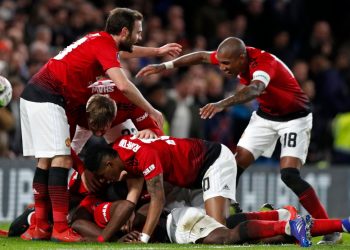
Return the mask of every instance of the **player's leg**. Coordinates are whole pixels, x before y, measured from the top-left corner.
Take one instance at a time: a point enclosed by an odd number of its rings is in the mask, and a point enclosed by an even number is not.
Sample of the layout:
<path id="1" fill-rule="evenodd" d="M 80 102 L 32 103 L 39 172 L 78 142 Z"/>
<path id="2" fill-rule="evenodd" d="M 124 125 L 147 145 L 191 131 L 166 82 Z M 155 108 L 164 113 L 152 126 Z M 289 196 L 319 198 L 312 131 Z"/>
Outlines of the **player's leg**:
<path id="1" fill-rule="evenodd" d="M 38 227 L 47 232 L 50 231 L 50 226 L 48 221 L 48 217 L 50 206 L 48 191 L 48 170 L 51 164 L 51 160 L 50 157 L 42 158 L 35 155 L 42 149 L 36 144 L 40 143 L 40 138 L 46 135 L 40 135 L 42 126 L 41 120 L 44 120 L 43 114 L 39 111 L 40 107 L 40 104 L 20 99 L 21 124 L 23 148 L 23 156 L 35 156 L 39 159 L 37 165 L 34 175 L 32 186 L 34 195 L 34 208 L 35 206 Z M 26 235 L 23 239 L 32 239 L 35 228 L 34 226 L 26 231 Z M 42 235 L 44 239 L 48 239 L 51 235 Z M 45 142 L 42 142 L 43 146 L 47 146 Z"/>
<path id="2" fill-rule="evenodd" d="M 224 225 L 226 225 L 226 218 L 228 217 L 230 204 L 230 200 L 224 197 L 218 196 L 216 196 L 205 201 L 205 209 L 208 215 L 214 218 L 219 222 Z"/>
<path id="3" fill-rule="evenodd" d="M 239 224 L 245 221 L 252 220 L 256 220 L 277 221 L 282 221 L 280 220 L 286 221 L 295 219 L 297 216 L 297 211 L 295 207 L 291 206 L 283 206 L 285 207 L 275 210 L 260 212 L 248 212 L 236 214 L 229 216 L 226 221 L 228 229 L 229 228 L 233 228 L 237 226 Z"/>
<path id="4" fill-rule="evenodd" d="M 327 219 L 328 215 L 325 209 L 321 203 L 313 187 L 300 176 L 300 169 L 305 162 L 310 140 L 310 133 L 312 126 L 312 113 L 307 116 L 283 123 L 280 124 L 279 131 L 281 146 L 281 159 L 280 163 L 281 167 L 281 179 L 298 197 L 300 202 L 303 206 L 314 218 L 323 219 Z M 325 238 L 320 243 L 331 244 L 341 242 L 341 236 L 338 232 L 333 234 L 325 236 Z"/>
<path id="5" fill-rule="evenodd" d="M 323 219 L 327 219 L 328 217 L 327 213 L 320 201 L 313 187 L 301 177 L 299 170 L 305 162 L 307 154 L 310 138 L 310 133 L 312 125 L 312 115 L 310 114 L 307 116 L 286 122 L 280 123 L 277 128 L 280 136 L 281 146 L 281 158 L 280 162 L 281 170 L 281 179 L 298 197 L 300 202 L 307 211 L 311 214 L 313 218 Z"/>
<path id="6" fill-rule="evenodd" d="M 35 227 L 36 220 L 35 215 L 34 203 L 33 206 L 27 207 L 22 214 L 17 217 L 11 224 L 9 228 L 8 236 L 11 237 L 17 237 L 22 235 L 30 226 L 34 224 L 34 229 Z M 32 238 L 28 239 L 29 240 Z"/>
<path id="7" fill-rule="evenodd" d="M 213 218 L 207 215 L 204 210 L 199 208 L 193 207 L 182 207 L 180 208 L 176 208 L 171 211 L 167 217 L 166 228 L 167 233 L 169 238 L 171 242 L 180 244 L 197 243 L 201 243 L 214 231 L 219 228 L 224 228 L 228 229 L 218 222 Z M 220 237 L 220 235 L 215 234 L 213 238 Z M 208 242 L 211 243 L 211 239 L 209 237 Z M 219 242 L 219 240 L 216 241 Z"/>
<path id="8" fill-rule="evenodd" d="M 35 190 L 36 183 L 41 184 L 37 186 L 46 197 L 40 197 L 41 200 L 51 201 L 53 218 L 53 232 L 52 239 L 62 241 L 77 241 L 81 239 L 68 227 L 67 219 L 69 199 L 67 185 L 68 171 L 72 165 L 72 161 L 70 155 L 70 144 L 69 127 L 64 108 L 60 105 L 56 104 L 57 99 L 52 102 L 41 102 L 43 103 L 32 102 L 21 99 L 21 113 L 24 112 L 28 121 L 27 124 L 24 120 L 23 124 L 29 128 L 31 136 L 32 147 L 26 151 L 26 155 L 33 155 L 39 159 L 37 172 L 35 175 L 33 185 Z M 38 223 L 34 233 L 39 237 L 34 236 L 39 239 L 43 238 L 44 232 L 49 232 L 47 223 L 40 222 L 40 212 L 36 207 Z M 27 145 L 25 138 L 23 141 L 24 145 Z M 51 199 L 46 199 L 47 194 Z M 46 212 L 46 216 L 50 213 Z"/>
<path id="9" fill-rule="evenodd" d="M 278 135 L 273 127 L 271 127 L 271 122 L 258 116 L 254 111 L 249 123 L 241 137 L 237 145 L 237 152 L 235 157 L 237 162 L 237 174 L 236 183 L 238 186 L 239 179 L 243 172 L 262 154 L 268 157 L 272 154 L 276 144 L 278 137 Z"/>
<path id="10" fill-rule="evenodd" d="M 203 239 L 202 243 L 207 244 L 240 244 L 248 242 L 256 242 L 260 241 L 265 238 L 269 238 L 287 234 L 286 233 L 287 221 L 268 221 L 250 220 L 241 223 L 232 229 L 222 228 L 218 228 L 213 231 L 204 239 Z"/>
<path id="11" fill-rule="evenodd" d="M 343 220 L 339 219 L 313 219 L 313 224 L 311 230 L 312 237 L 313 236 L 319 236 L 324 235 L 331 234 L 335 232 L 349 232 L 350 230 L 350 224 L 348 218 Z"/>
<path id="12" fill-rule="evenodd" d="M 237 170 L 235 161 L 234 156 L 230 150 L 225 146 L 221 144 L 221 152 L 218 158 L 209 168 L 204 175 L 202 180 L 203 198 L 206 211 L 208 215 L 215 219 L 219 222 L 224 225 L 226 224 L 226 219 L 229 215 L 229 209 L 231 201 L 235 201 L 236 189 L 236 172 Z"/>

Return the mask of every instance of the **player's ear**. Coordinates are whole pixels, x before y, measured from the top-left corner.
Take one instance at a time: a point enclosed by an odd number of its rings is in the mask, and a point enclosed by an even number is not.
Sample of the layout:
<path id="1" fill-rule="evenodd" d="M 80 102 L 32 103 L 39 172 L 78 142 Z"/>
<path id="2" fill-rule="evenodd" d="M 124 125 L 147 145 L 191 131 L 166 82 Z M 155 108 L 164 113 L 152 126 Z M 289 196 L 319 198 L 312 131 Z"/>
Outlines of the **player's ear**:
<path id="1" fill-rule="evenodd" d="M 124 27 L 123 27 L 120 33 L 121 36 L 123 37 L 127 37 L 128 36 L 130 32 L 128 28 Z"/>
<path id="2" fill-rule="evenodd" d="M 111 168 L 113 165 L 111 160 L 107 160 L 105 164 L 106 167 Z"/>

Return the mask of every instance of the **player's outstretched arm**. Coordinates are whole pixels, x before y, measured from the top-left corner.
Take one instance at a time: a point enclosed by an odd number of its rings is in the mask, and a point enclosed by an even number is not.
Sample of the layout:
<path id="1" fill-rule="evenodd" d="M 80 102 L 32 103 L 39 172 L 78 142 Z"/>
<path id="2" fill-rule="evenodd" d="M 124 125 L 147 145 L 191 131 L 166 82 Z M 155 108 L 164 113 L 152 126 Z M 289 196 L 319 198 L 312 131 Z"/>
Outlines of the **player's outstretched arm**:
<path id="1" fill-rule="evenodd" d="M 220 112 L 224 109 L 231 106 L 248 102 L 259 96 L 264 90 L 265 89 L 265 85 L 263 82 L 259 81 L 254 81 L 249 85 L 243 88 L 234 94 L 218 102 L 214 103 L 210 103 L 201 108 L 200 107 L 199 113 L 202 119 L 207 119 L 207 118 L 211 119 L 216 113 Z"/>
<path id="2" fill-rule="evenodd" d="M 127 78 L 125 74 L 121 68 L 114 67 L 107 70 L 106 72 L 111 79 L 116 84 L 118 89 L 133 103 L 137 106 L 141 108 L 150 114 L 150 115 L 156 122 L 159 127 L 163 127 L 164 118 L 163 117 L 162 113 L 152 107 L 152 105 L 143 97 L 141 93 L 131 81 Z"/>
<path id="3" fill-rule="evenodd" d="M 163 176 L 164 175 L 160 174 L 146 181 L 147 188 L 148 192 L 149 193 L 151 198 L 149 208 L 147 214 L 147 218 L 140 237 L 140 241 L 147 243 L 155 228 L 158 222 L 164 206 L 165 202 L 165 198 L 163 182 Z"/>
<path id="4" fill-rule="evenodd" d="M 137 73 L 136 77 L 143 77 L 148 76 L 152 74 L 160 73 L 165 70 L 168 69 L 176 68 L 186 66 L 194 65 L 204 63 L 211 63 L 210 56 L 212 52 L 208 51 L 197 51 L 199 52 L 195 52 L 188 54 L 184 55 L 176 59 L 160 64 L 152 64 L 147 66 L 143 68 Z"/>
<path id="5" fill-rule="evenodd" d="M 182 47 L 180 44 L 174 43 L 169 43 L 158 48 L 154 47 L 145 47 L 133 45 L 133 51 L 132 53 L 124 51 L 121 51 L 120 54 L 121 58 L 125 59 L 129 58 L 146 57 L 164 56 L 167 55 L 174 57 L 178 56 L 182 51 Z"/>

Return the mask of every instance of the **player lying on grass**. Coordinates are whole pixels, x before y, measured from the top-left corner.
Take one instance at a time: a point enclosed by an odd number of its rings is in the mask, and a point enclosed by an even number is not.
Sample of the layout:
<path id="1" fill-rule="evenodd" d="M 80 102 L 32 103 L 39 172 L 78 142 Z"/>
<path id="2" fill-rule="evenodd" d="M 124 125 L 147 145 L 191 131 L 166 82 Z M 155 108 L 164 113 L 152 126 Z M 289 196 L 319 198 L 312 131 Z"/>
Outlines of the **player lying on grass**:
<path id="1" fill-rule="evenodd" d="M 206 213 L 224 225 L 229 213 L 229 206 L 231 200 L 235 201 L 235 191 L 236 165 L 233 153 L 225 146 L 219 143 L 205 141 L 198 139 L 180 139 L 167 136 L 163 136 L 157 139 L 140 139 L 130 136 L 125 136 L 120 138 L 114 143 L 113 148 L 109 147 L 105 147 L 93 148 L 89 150 L 85 158 L 85 164 L 86 168 L 95 173 L 101 178 L 110 181 L 119 179 L 120 173 L 125 170 L 129 173 L 139 176 L 141 180 L 145 179 L 148 192 L 151 198 L 149 211 L 147 215 L 147 219 L 142 231 L 142 236 L 139 241 L 148 242 L 150 236 L 154 230 L 164 207 L 165 199 L 163 180 L 168 182 L 174 185 L 186 188 L 197 188 L 202 187 Z"/>
<path id="2" fill-rule="evenodd" d="M 295 208 L 291 206 L 286 206 L 280 209 L 261 212 L 251 212 L 232 215 L 227 219 L 227 224 L 228 228 L 206 215 L 203 209 L 188 207 L 177 208 L 173 209 L 166 219 L 161 218 L 157 226 L 155 235 L 151 239 L 152 242 L 194 243 L 213 244 L 269 243 L 281 244 L 292 243 L 297 239 L 301 246 L 310 246 L 310 235 L 315 236 L 336 232 L 349 232 L 350 228 L 349 218 L 343 219 L 310 219 L 308 216 L 306 220 L 298 216 Z M 93 212 L 93 219 L 84 219 L 81 217 L 73 223 L 73 228 L 78 231 L 86 240 L 93 241 L 113 241 L 117 240 L 125 242 L 131 242 L 138 241 L 140 234 L 138 231 L 134 231 L 118 239 L 124 233 L 120 231 L 124 222 L 128 220 L 134 208 L 133 204 L 125 200 L 117 200 L 119 201 L 109 202 L 95 203 L 96 207 Z M 29 209 L 11 225 L 9 236 L 18 236 L 15 233 L 21 230 L 32 217 L 30 213 L 34 210 Z M 133 221 L 133 228 L 142 228 L 147 212 L 148 203 L 138 210 Z M 191 224 L 191 227 L 183 226 Z M 311 221 L 313 225 L 310 230 Z M 167 231 L 167 235 L 163 234 Z"/>
<path id="3" fill-rule="evenodd" d="M 268 241 L 277 236 L 293 236 L 299 243 L 300 247 L 307 247 L 311 246 L 311 236 L 319 236 L 336 232 L 350 232 L 350 222 L 348 218 L 342 220 L 338 219 L 312 219 L 310 215 L 302 217 L 294 215 L 294 219 L 288 221 L 284 220 L 277 221 L 275 220 L 265 220 L 259 219 L 259 214 L 263 214 L 267 212 L 247 213 L 241 213 L 245 216 L 256 216 L 256 218 L 243 221 L 232 229 L 226 227 L 207 215 L 202 209 L 192 207 L 174 208 L 167 218 L 166 227 L 168 236 L 171 242 L 183 244 L 191 243 L 212 244 L 231 244 L 252 243 Z M 123 237 L 124 242 L 136 242 L 140 236 L 140 232 L 134 231 Z M 286 243 L 283 237 L 281 237 L 279 243 Z M 234 220 L 239 214 L 229 217 Z M 274 210 L 267 213 L 273 212 L 277 212 Z"/>

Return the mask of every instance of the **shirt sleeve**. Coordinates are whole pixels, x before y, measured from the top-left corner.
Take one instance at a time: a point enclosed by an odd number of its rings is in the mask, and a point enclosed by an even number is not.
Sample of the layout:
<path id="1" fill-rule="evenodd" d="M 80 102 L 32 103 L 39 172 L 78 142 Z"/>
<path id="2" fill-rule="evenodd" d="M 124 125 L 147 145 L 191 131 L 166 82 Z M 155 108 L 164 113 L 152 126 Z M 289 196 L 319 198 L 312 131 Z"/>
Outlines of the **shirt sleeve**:
<path id="1" fill-rule="evenodd" d="M 217 57 L 217 51 L 213 51 L 210 55 L 210 63 L 213 64 L 218 65 L 219 63 Z"/>
<path id="2" fill-rule="evenodd" d="M 258 80 L 262 81 L 265 85 L 267 88 L 267 86 L 272 78 L 273 78 L 275 74 L 276 64 L 276 59 L 271 55 L 265 52 L 257 58 L 256 63 L 251 69 L 252 75 L 252 80 Z"/>
<path id="3" fill-rule="evenodd" d="M 114 43 L 104 37 L 99 38 L 101 39 L 96 40 L 95 48 L 96 56 L 97 59 L 101 65 L 104 71 L 106 71 L 111 68 L 116 67 L 122 68 L 118 57 L 118 51 Z"/>
<path id="4" fill-rule="evenodd" d="M 131 117 L 134 124 L 138 131 L 146 129 L 150 129 L 151 130 L 159 136 L 165 135 L 164 134 L 161 128 L 159 128 L 155 121 L 149 116 L 149 114 L 142 109 L 136 106 L 132 113 Z"/>
<path id="5" fill-rule="evenodd" d="M 139 163 L 139 167 L 146 181 L 151 179 L 160 174 L 163 173 L 163 170 L 161 162 L 156 150 L 152 149 L 141 150 L 137 155 L 137 156 Z"/>

